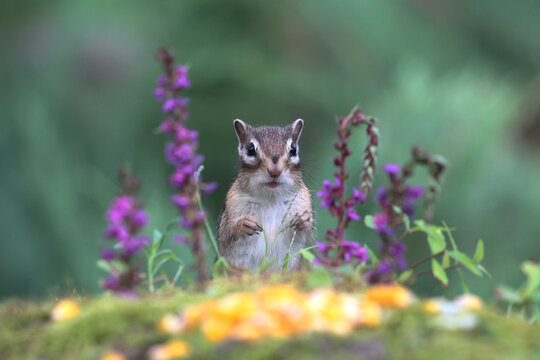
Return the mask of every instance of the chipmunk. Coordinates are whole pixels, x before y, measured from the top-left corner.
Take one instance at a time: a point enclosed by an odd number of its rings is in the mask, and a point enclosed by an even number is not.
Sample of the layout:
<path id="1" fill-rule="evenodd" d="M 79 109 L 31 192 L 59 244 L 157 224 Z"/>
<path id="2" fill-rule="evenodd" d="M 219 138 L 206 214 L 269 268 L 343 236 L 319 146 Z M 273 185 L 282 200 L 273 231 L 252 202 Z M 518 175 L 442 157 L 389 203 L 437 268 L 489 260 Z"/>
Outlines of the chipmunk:
<path id="1" fill-rule="evenodd" d="M 299 119 L 284 127 L 253 127 L 238 119 L 233 122 L 239 142 L 238 150 L 240 161 L 240 169 L 236 179 L 227 193 L 224 210 L 219 221 L 218 245 L 221 253 L 230 264 L 236 267 L 253 270 L 259 267 L 267 255 L 267 264 L 274 263 L 269 267 L 269 271 L 281 270 L 287 251 L 292 256 L 305 246 L 311 240 L 314 230 L 311 195 L 308 189 L 303 182 L 298 143 L 304 124 L 303 120 Z M 301 257 L 297 256 L 288 263 L 288 271 L 298 268 Z"/>

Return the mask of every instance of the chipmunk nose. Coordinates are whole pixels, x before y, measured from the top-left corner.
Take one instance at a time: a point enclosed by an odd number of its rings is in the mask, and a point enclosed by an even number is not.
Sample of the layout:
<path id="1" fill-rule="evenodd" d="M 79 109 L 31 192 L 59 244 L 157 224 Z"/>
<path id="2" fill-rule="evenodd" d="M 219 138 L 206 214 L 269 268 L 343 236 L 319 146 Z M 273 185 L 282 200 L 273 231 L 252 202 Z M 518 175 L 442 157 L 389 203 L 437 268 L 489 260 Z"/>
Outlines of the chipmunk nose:
<path id="1" fill-rule="evenodd" d="M 269 175 L 273 177 L 277 177 L 280 176 L 283 171 L 283 167 L 281 165 L 277 164 L 270 164 L 267 169 Z"/>

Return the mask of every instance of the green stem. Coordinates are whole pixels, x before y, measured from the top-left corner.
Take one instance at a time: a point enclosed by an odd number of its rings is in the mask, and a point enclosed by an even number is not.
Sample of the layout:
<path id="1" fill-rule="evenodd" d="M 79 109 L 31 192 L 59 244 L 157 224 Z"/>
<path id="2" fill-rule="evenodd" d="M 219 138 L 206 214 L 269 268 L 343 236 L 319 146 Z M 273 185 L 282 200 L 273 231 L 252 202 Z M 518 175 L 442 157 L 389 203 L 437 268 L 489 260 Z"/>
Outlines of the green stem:
<path id="1" fill-rule="evenodd" d="M 205 229 L 210 239 L 213 249 L 219 259 L 221 255 L 218 248 L 216 239 L 209 224 L 207 217 L 206 216 L 204 221 L 205 227 Z M 199 189 L 197 189 L 196 194 L 198 205 L 201 211 L 204 211 L 203 207 Z"/>

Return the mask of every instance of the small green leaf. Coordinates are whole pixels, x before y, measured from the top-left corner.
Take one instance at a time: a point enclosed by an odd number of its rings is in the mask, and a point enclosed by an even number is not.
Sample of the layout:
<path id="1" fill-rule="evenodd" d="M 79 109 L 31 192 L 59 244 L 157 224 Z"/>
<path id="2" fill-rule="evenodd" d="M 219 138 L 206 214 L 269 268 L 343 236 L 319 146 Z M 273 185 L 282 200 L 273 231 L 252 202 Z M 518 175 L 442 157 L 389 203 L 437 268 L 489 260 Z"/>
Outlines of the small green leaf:
<path id="1" fill-rule="evenodd" d="M 362 245 L 366 248 L 368 255 L 368 261 L 372 263 L 374 263 L 378 262 L 378 258 L 375 252 L 366 244 Z"/>
<path id="2" fill-rule="evenodd" d="M 411 269 L 406 271 L 402 273 L 401 273 L 397 280 L 399 284 L 400 283 L 403 283 L 408 280 L 413 273 L 413 270 Z"/>
<path id="3" fill-rule="evenodd" d="M 275 259 L 268 263 L 264 262 L 259 273 L 262 274 L 266 272 L 273 264 L 277 262 L 278 259 Z"/>
<path id="4" fill-rule="evenodd" d="M 482 273 L 484 273 L 487 277 L 491 278 L 491 274 L 485 269 L 483 265 L 479 264 L 477 264 L 477 266 Z"/>
<path id="5" fill-rule="evenodd" d="M 301 249 L 299 252 L 302 256 L 304 258 L 310 263 L 312 263 L 315 258 L 315 256 L 308 250 L 310 249 Z"/>
<path id="6" fill-rule="evenodd" d="M 495 293 L 497 297 L 506 302 L 512 304 L 518 304 L 522 303 L 524 299 L 518 291 L 512 289 L 505 286 L 499 286 L 495 289 Z"/>
<path id="7" fill-rule="evenodd" d="M 446 248 L 446 244 L 443 233 L 442 233 L 441 229 L 428 227 L 427 229 L 426 227 L 427 233 L 427 238 L 431 251 L 432 254 L 436 254 L 442 251 Z"/>
<path id="8" fill-rule="evenodd" d="M 450 265 L 450 257 L 447 252 L 445 252 L 442 259 L 442 265 L 443 269 L 447 269 Z"/>
<path id="9" fill-rule="evenodd" d="M 484 275 L 483 274 L 478 267 L 478 265 L 473 262 L 467 255 L 458 251 L 448 251 L 448 254 L 459 263 L 463 265 L 469 270 L 476 275 L 481 277 Z"/>
<path id="10" fill-rule="evenodd" d="M 525 261 L 521 266 L 521 270 L 527 277 L 527 279 L 525 287 L 522 291 L 523 297 L 528 298 L 540 287 L 540 265 L 536 264 L 531 261 Z"/>
<path id="11" fill-rule="evenodd" d="M 402 219 L 406 229 L 409 230 L 410 230 L 410 220 L 408 216 L 409 215 L 403 214 L 402 215 Z"/>
<path id="12" fill-rule="evenodd" d="M 98 268 L 102 269 L 103 270 L 106 272 L 110 272 L 110 264 L 104 260 L 100 259 L 101 260 L 98 260 L 96 264 Z"/>
<path id="13" fill-rule="evenodd" d="M 153 245 L 157 245 L 159 247 L 160 244 L 163 238 L 163 234 L 157 229 L 154 229 L 153 236 Z"/>
<path id="14" fill-rule="evenodd" d="M 479 263 L 483 260 L 484 256 L 484 245 L 483 240 L 480 239 L 477 244 L 474 256 L 473 257 L 473 262 L 478 263 Z"/>
<path id="15" fill-rule="evenodd" d="M 448 278 L 446 273 L 437 260 L 433 259 L 432 260 L 432 272 L 435 278 L 439 280 L 445 288 L 448 286 Z"/>
<path id="16" fill-rule="evenodd" d="M 371 215 L 366 215 L 364 218 L 364 222 L 366 226 L 367 227 L 371 229 L 375 229 L 374 220 L 373 216 Z"/>
<path id="17" fill-rule="evenodd" d="M 212 272 L 214 278 L 225 273 L 230 267 L 230 266 L 227 261 L 224 257 L 219 257 L 215 264 L 214 265 Z"/>

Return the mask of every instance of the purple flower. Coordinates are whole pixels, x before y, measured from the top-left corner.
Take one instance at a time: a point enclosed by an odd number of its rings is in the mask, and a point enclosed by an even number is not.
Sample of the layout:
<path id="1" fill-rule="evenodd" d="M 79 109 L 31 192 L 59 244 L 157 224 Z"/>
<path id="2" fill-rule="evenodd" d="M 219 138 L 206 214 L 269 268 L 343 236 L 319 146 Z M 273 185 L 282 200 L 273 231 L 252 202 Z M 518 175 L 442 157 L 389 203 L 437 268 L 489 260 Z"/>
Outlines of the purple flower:
<path id="1" fill-rule="evenodd" d="M 170 98 L 165 100 L 163 104 L 163 108 L 162 109 L 164 113 L 171 113 L 175 111 L 176 110 L 181 110 L 186 107 L 189 103 L 189 99 L 187 98 Z"/>
<path id="2" fill-rule="evenodd" d="M 105 236 L 110 239 L 116 239 L 120 241 L 123 241 L 129 238 L 129 232 L 128 230 L 125 226 L 114 223 L 111 223 L 105 232 Z"/>
<path id="3" fill-rule="evenodd" d="M 380 234 L 385 234 L 391 236 L 394 234 L 394 230 L 389 226 L 389 218 L 386 214 L 382 213 L 379 213 L 374 216 L 373 220 L 375 228 L 376 231 Z"/>
<path id="4" fill-rule="evenodd" d="M 180 244 L 184 244 L 187 243 L 188 239 L 189 238 L 183 235 L 174 235 L 173 238 L 174 241 Z"/>
<path id="5" fill-rule="evenodd" d="M 165 76 L 159 76 L 157 80 L 157 84 L 163 86 L 168 84 L 168 78 Z"/>
<path id="6" fill-rule="evenodd" d="M 191 87 L 191 83 L 189 79 L 186 77 L 178 77 L 174 82 L 173 87 L 175 90 L 186 89 Z"/>
<path id="7" fill-rule="evenodd" d="M 328 207 L 333 205 L 334 201 L 334 199 L 332 193 L 334 187 L 333 186 L 330 181 L 326 180 L 324 180 L 322 186 L 323 186 L 321 190 L 316 194 L 317 196 L 322 198 L 321 207 Z"/>
<path id="8" fill-rule="evenodd" d="M 334 248 L 334 245 L 321 242 L 316 242 L 316 246 L 317 246 L 319 253 L 320 251 L 323 255 L 327 256 L 330 250 Z"/>
<path id="9" fill-rule="evenodd" d="M 121 221 L 133 208 L 135 204 L 134 199 L 130 196 L 121 196 L 116 198 L 107 213 L 107 219 L 111 222 L 117 223 Z"/>
<path id="10" fill-rule="evenodd" d="M 412 200 L 418 199 L 422 197 L 424 192 L 422 187 L 420 186 L 414 186 L 406 185 L 405 190 L 406 198 Z"/>
<path id="11" fill-rule="evenodd" d="M 147 245 L 148 245 L 149 241 L 148 237 L 144 236 L 136 236 L 131 238 L 127 241 L 123 242 L 122 245 L 124 251 L 127 255 L 131 256 L 135 254 L 143 247 Z"/>
<path id="12" fill-rule="evenodd" d="M 170 134 L 174 131 L 175 127 L 175 125 L 174 120 L 170 119 L 165 119 L 161 124 L 159 129 L 160 129 L 161 132 L 166 134 Z"/>
<path id="13" fill-rule="evenodd" d="M 147 212 L 141 209 L 138 209 L 133 212 L 130 217 L 132 226 L 137 229 L 141 229 L 145 227 L 147 225 L 148 221 L 148 217 Z"/>
<path id="14" fill-rule="evenodd" d="M 165 147 L 165 156 L 168 162 L 174 166 L 174 172 L 169 177 L 169 183 L 179 192 L 171 197 L 172 203 L 178 208 L 180 215 L 180 226 L 191 233 L 191 236 L 175 236 L 174 241 L 182 243 L 189 241 L 193 243 L 191 248 L 195 252 L 194 256 L 198 264 L 199 281 L 204 282 L 206 278 L 204 261 L 205 257 L 205 248 L 200 244 L 203 240 L 199 228 L 206 218 L 205 212 L 199 210 L 199 206 L 196 200 L 199 189 L 202 195 L 209 194 L 218 186 L 214 183 L 204 184 L 198 171 L 203 162 L 203 155 L 197 154 L 198 142 L 198 131 L 186 128 L 185 123 L 189 116 L 187 109 L 189 99 L 181 96 L 181 91 L 191 87 L 191 82 L 188 75 L 188 69 L 182 65 L 173 67 L 174 58 L 168 51 L 163 50 L 158 53 L 158 59 L 162 62 L 165 74 L 158 82 L 164 87 L 167 98 L 163 99 L 162 108 L 163 112 L 172 115 L 160 125 L 161 131 L 170 136 L 171 140 Z"/>
<path id="15" fill-rule="evenodd" d="M 363 247 L 361 247 L 357 242 L 345 241 L 345 239 L 342 243 L 344 251 L 344 260 L 348 263 L 350 263 L 352 258 L 355 258 L 359 263 L 367 261 L 368 257 L 367 250 Z"/>
<path id="16" fill-rule="evenodd" d="M 102 284 L 102 285 L 104 289 L 113 291 L 118 290 L 120 285 L 120 280 L 118 276 L 113 275 L 109 275 L 109 276 Z"/>
<path id="17" fill-rule="evenodd" d="M 198 140 L 198 132 L 194 130 L 190 130 L 180 125 L 181 126 L 177 126 L 175 136 L 175 141 L 180 142 L 185 142 L 193 144 L 191 145 L 196 145 Z"/>
<path id="18" fill-rule="evenodd" d="M 214 191 L 217 187 L 218 186 L 217 182 L 211 182 L 209 183 L 203 184 L 201 191 L 203 195 L 208 195 Z"/>
<path id="19" fill-rule="evenodd" d="M 164 99 L 165 91 L 165 89 L 159 87 L 154 90 L 154 95 L 156 99 L 156 100 L 161 101 Z"/>
<path id="20" fill-rule="evenodd" d="M 402 269 L 406 268 L 407 264 L 404 258 L 404 254 L 406 249 L 406 245 L 401 242 L 395 242 L 389 245 L 389 254 L 394 260 L 397 266 Z"/>
<path id="21" fill-rule="evenodd" d="M 176 194 L 171 197 L 171 202 L 179 208 L 182 209 L 186 209 L 190 206 L 192 205 L 192 200 L 187 196 L 183 194 Z"/>
<path id="22" fill-rule="evenodd" d="M 185 216 L 180 219 L 180 226 L 184 228 L 185 229 L 189 230 L 193 229 L 195 224 L 193 220 L 186 216 Z"/>
<path id="23" fill-rule="evenodd" d="M 353 188 L 353 198 L 356 203 L 361 202 L 359 203 L 364 203 L 366 200 L 366 194 L 361 192 L 357 188 Z"/>
<path id="24" fill-rule="evenodd" d="M 361 219 L 359 215 L 356 212 L 354 208 L 355 207 L 349 207 L 347 211 L 347 214 L 348 218 L 353 220 L 358 221 Z"/>
<path id="25" fill-rule="evenodd" d="M 106 248 L 101 251 L 101 258 L 109 262 L 116 259 L 122 266 L 115 265 L 110 267 L 110 272 L 107 279 L 102 282 L 102 287 L 108 290 L 112 290 L 116 292 L 131 290 L 137 285 L 140 280 L 136 263 L 132 261 L 132 257 L 137 254 L 142 247 L 148 244 L 148 238 L 145 236 L 137 235 L 137 232 L 146 226 L 148 222 L 148 216 L 145 210 L 141 206 L 141 202 L 132 195 L 122 195 L 115 198 L 112 203 L 106 214 L 108 225 L 104 235 L 110 239 L 115 240 L 123 251 L 119 252 L 113 248 Z M 140 183 L 138 179 L 127 174 L 125 170 L 121 169 L 119 176 L 122 182 L 122 188 L 121 193 L 134 193 L 138 188 Z"/>
<path id="26" fill-rule="evenodd" d="M 384 165 L 383 170 L 387 173 L 393 175 L 394 175 L 400 172 L 401 170 L 401 166 L 397 164 L 394 164 L 388 163 Z"/>
<path id="27" fill-rule="evenodd" d="M 111 248 L 104 248 L 101 252 L 101 259 L 102 259 L 108 262 L 113 260 L 116 256 L 116 252 Z"/>

